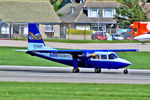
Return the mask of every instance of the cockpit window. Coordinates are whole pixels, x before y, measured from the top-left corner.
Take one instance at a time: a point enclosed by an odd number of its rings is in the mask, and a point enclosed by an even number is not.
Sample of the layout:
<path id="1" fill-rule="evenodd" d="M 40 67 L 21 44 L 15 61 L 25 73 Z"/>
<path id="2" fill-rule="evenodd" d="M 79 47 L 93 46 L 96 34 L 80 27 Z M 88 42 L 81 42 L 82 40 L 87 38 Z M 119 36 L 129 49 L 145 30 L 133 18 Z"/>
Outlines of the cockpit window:
<path id="1" fill-rule="evenodd" d="M 107 55 L 101 55 L 101 59 L 107 59 Z"/>
<path id="2" fill-rule="evenodd" d="M 109 59 L 114 59 L 119 58 L 114 54 L 113 53 L 109 55 Z"/>
<path id="3" fill-rule="evenodd" d="M 133 28 L 133 31 L 136 32 L 137 30 L 137 28 Z"/>

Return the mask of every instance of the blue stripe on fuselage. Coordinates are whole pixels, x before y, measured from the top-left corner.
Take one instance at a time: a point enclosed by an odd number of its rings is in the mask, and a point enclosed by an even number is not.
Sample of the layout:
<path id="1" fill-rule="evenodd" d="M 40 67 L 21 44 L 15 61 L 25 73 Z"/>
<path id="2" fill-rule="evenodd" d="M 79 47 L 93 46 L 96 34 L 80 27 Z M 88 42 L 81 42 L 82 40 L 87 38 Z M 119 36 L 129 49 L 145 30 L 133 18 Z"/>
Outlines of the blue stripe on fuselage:
<path id="1" fill-rule="evenodd" d="M 78 61 L 79 67 L 88 68 L 97 68 L 112 69 L 117 69 L 125 67 L 126 67 L 130 64 L 123 63 L 121 62 L 111 61 L 91 61 L 90 65 L 91 63 L 91 66 L 90 67 L 84 66 L 83 67 L 83 62 L 82 61 Z M 63 58 L 59 57 L 56 57 L 52 56 L 54 57 L 47 56 L 51 54 L 47 53 L 47 55 L 43 55 L 46 53 L 43 54 L 30 52 L 29 54 L 28 52 L 28 54 L 39 57 L 49 60 L 60 63 L 71 66 L 73 66 L 73 62 L 72 58 L 68 57 L 61 57 Z"/>

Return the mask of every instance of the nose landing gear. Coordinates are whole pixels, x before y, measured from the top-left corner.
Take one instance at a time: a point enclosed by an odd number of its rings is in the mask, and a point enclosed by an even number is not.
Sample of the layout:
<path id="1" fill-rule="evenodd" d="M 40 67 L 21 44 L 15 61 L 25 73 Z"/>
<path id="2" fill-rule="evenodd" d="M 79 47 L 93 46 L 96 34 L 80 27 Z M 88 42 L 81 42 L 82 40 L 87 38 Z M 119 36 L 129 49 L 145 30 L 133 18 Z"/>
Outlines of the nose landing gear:
<path id="1" fill-rule="evenodd" d="M 123 73 L 126 74 L 128 74 L 128 69 L 124 69 Z"/>

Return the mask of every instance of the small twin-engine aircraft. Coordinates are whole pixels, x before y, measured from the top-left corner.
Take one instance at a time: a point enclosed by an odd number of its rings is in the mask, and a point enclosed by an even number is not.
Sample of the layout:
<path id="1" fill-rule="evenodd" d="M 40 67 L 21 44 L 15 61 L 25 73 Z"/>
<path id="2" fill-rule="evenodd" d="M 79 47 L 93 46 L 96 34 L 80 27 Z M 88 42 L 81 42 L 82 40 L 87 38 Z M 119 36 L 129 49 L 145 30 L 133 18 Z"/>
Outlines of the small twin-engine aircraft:
<path id="1" fill-rule="evenodd" d="M 149 32 L 145 34 L 144 34 L 134 37 L 135 40 L 144 41 L 142 42 L 147 41 L 149 41 L 150 39 L 150 23 L 148 23 L 146 27 Z"/>
<path id="2" fill-rule="evenodd" d="M 29 27 L 28 42 L 28 50 L 25 52 L 28 54 L 49 60 L 67 65 L 72 66 L 73 66 L 73 68 L 72 72 L 74 73 L 78 73 L 79 71 L 79 67 L 86 68 L 95 68 L 95 72 L 98 73 L 100 73 L 102 68 L 107 69 L 114 69 L 125 68 L 123 72 L 126 74 L 128 73 L 127 66 L 131 64 L 130 62 L 126 60 L 119 57 L 115 52 L 119 52 L 134 51 L 138 51 L 135 49 L 123 49 L 97 50 L 57 50 L 52 48 L 46 47 L 43 41 L 40 33 L 39 32 L 37 27 L 35 23 L 31 23 L 27 26 Z"/>
<path id="3" fill-rule="evenodd" d="M 144 34 L 134 37 L 134 40 L 136 40 L 144 42 L 145 41 L 149 41 L 150 39 L 150 32 L 145 34 Z"/>

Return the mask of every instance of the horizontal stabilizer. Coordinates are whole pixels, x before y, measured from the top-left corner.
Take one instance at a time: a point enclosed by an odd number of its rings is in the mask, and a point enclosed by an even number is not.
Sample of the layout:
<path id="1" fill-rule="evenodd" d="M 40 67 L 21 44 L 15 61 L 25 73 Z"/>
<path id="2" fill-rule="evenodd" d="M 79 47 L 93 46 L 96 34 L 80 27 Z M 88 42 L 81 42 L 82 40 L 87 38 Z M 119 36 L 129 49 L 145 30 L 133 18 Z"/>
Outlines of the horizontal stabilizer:
<path id="1" fill-rule="evenodd" d="M 27 52 L 29 50 L 25 49 L 17 49 L 12 51 L 23 52 Z"/>

